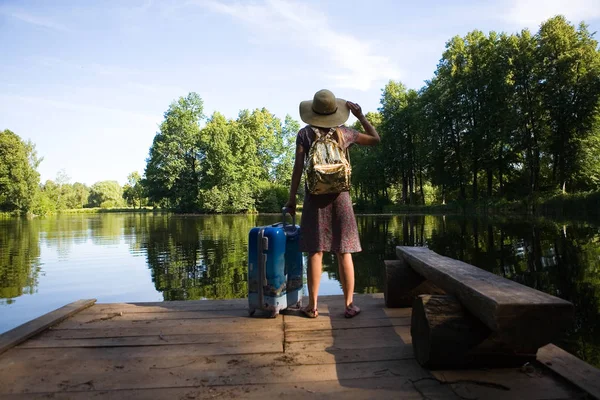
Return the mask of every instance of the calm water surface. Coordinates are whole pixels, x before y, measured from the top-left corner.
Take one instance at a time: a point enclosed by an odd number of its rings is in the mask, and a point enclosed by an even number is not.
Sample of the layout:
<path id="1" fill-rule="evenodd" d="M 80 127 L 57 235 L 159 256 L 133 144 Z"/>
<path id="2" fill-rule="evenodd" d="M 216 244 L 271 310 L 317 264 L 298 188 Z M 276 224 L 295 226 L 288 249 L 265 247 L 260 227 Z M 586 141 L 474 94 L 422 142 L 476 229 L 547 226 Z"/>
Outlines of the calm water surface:
<path id="1" fill-rule="evenodd" d="M 95 298 L 100 302 L 117 302 L 244 298 L 247 293 L 246 273 L 247 235 L 251 227 L 278 222 L 279 216 L 190 216 L 123 214 L 70 215 L 38 219 L 0 219 L 0 333 L 72 301 L 84 298 Z M 493 219 L 487 220 L 454 216 L 429 216 L 357 216 L 363 251 L 355 256 L 357 293 L 382 292 L 384 282 L 383 260 L 395 258 L 395 245 L 425 245 L 442 254 L 463 260 L 500 275 L 573 302 L 576 308 L 576 322 L 561 346 L 600 368 L 600 223 L 587 223 Z M 321 294 L 341 294 L 335 258 L 325 255 Z"/>

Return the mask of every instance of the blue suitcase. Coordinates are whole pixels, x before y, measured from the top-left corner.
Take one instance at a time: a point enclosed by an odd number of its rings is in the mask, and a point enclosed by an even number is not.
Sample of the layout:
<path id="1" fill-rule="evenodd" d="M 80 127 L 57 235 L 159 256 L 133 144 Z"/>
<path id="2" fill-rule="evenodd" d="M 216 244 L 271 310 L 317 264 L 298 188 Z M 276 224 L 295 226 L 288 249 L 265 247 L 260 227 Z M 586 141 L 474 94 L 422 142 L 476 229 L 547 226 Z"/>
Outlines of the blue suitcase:
<path id="1" fill-rule="evenodd" d="M 249 314 L 253 315 L 257 309 L 267 312 L 271 317 L 275 317 L 280 311 L 290 307 L 301 307 L 303 281 L 302 277 L 303 271 L 302 254 L 299 250 L 298 244 L 300 227 L 295 224 L 295 217 L 290 225 L 285 223 L 286 210 L 283 209 L 283 222 L 267 226 L 251 228 L 249 235 L 248 264 Z"/>

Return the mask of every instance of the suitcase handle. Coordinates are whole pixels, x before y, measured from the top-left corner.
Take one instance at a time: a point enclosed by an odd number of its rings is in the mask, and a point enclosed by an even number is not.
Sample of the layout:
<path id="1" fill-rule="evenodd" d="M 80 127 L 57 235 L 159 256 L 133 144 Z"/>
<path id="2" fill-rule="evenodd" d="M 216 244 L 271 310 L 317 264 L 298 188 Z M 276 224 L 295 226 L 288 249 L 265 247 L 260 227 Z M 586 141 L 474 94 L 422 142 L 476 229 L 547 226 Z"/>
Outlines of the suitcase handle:
<path id="1" fill-rule="evenodd" d="M 286 214 L 289 214 L 292 218 L 292 225 L 295 229 L 296 225 L 296 221 L 295 214 L 291 214 L 291 209 L 287 207 L 283 207 L 282 210 L 282 220 L 284 231 L 286 227 Z"/>

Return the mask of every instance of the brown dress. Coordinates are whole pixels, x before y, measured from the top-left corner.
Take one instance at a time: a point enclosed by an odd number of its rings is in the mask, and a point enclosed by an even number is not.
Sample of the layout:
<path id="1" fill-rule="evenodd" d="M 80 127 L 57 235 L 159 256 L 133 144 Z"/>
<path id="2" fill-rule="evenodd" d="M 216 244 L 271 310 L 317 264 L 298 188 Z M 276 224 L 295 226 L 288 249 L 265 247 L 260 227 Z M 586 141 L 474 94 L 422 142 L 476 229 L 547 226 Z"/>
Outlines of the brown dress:
<path id="1" fill-rule="evenodd" d="M 305 187 L 305 195 L 301 217 L 300 244 L 300 251 L 311 253 L 315 252 L 350 253 L 361 252 L 361 248 L 356 221 L 349 192 L 344 192 L 337 194 L 311 195 Z M 308 126 L 298 132 L 296 143 L 303 146 L 306 155 L 308 155 L 310 147 L 315 137 L 314 131 Z M 344 144 L 346 148 L 354 144 L 359 132 L 344 126 L 340 127 L 344 135 Z"/>

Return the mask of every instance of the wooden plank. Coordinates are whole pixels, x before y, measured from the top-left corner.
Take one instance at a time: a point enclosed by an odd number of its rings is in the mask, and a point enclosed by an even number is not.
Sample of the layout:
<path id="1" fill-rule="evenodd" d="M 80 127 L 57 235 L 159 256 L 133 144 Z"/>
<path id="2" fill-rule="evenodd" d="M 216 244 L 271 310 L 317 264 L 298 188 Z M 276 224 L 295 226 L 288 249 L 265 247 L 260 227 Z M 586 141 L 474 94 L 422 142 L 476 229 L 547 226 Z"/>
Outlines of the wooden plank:
<path id="1" fill-rule="evenodd" d="M 318 382 L 261 384 L 243 385 L 209 386 L 202 385 L 173 388 L 132 389 L 127 390 L 105 391 L 95 390 L 75 392 L 53 392 L 6 395 L 2 398 L 8 400 L 38 399 L 75 400 L 86 400 L 90 398 L 100 398 L 110 400 L 144 400 L 148 399 L 161 400 L 186 399 L 221 399 L 238 398 L 256 400 L 268 398 L 283 398 L 287 400 L 322 399 L 347 398 L 357 400 L 369 400 L 373 399 L 392 400 L 400 399 L 413 400 L 421 400 L 425 398 L 440 400 L 457 399 L 448 386 L 431 381 L 424 381 L 419 384 L 420 394 L 410 382 L 392 377 L 384 377 L 344 380 L 337 380 Z"/>
<path id="2" fill-rule="evenodd" d="M 322 330 L 351 329 L 400 326 L 410 326 L 411 321 L 409 317 L 395 318 L 382 318 L 360 319 L 359 318 L 334 320 L 327 318 L 318 317 L 314 322 L 308 324 L 303 321 L 296 320 L 284 323 L 286 332 Z"/>
<path id="3" fill-rule="evenodd" d="M 412 359 L 400 360 L 312 365 L 282 365 L 278 363 L 257 364 L 251 363 L 230 362 L 224 365 L 215 365 L 203 360 L 173 369 L 138 367 L 124 360 L 121 364 L 113 366 L 107 371 L 104 365 L 97 363 L 83 363 L 69 367 L 69 374 L 63 374 L 59 371 L 46 370 L 42 375 L 27 377 L 27 371 L 3 374 L 2 394 L 11 393 L 20 393 L 33 390 L 37 392 L 99 390 L 111 390 L 142 389 L 168 387 L 235 385 L 279 383 L 293 383 L 316 382 L 384 377 L 394 377 L 401 381 L 409 378 L 414 379 L 430 375 Z"/>
<path id="4" fill-rule="evenodd" d="M 496 275 L 469 264 L 440 255 L 426 248 L 397 246 L 397 255 L 404 258 L 415 271 L 431 281 L 448 293 L 456 296 L 466 308 L 488 326 L 492 330 L 507 335 L 497 338 L 501 341 L 505 340 L 512 345 L 521 345 L 525 348 L 514 348 L 517 352 L 528 353 L 535 352 L 539 347 L 548 343 L 564 333 L 573 320 L 573 305 L 569 302 Z"/>
<path id="5" fill-rule="evenodd" d="M 278 345 L 271 348 L 260 348 L 266 351 L 254 354 L 250 352 L 237 353 L 208 354 L 204 349 L 215 346 L 189 345 L 153 347 L 150 351 L 143 347 L 97 348 L 71 348 L 23 349 L 15 348 L 7 352 L 0 361 L 0 375 L 7 373 L 15 374 L 20 373 L 24 378 L 29 375 L 33 379 L 40 374 L 50 373 L 54 374 L 59 371 L 61 375 L 66 376 L 73 370 L 79 369 L 79 365 L 95 365 L 99 368 L 109 371 L 120 365 L 128 365 L 128 368 L 176 370 L 178 365 L 184 368 L 189 364 L 205 362 L 208 369 L 238 365 L 272 365 L 276 366 L 299 365 L 316 365 L 336 363 L 386 361 L 413 358 L 410 346 L 401 346 L 348 349 L 333 349 L 326 351 L 283 352 L 282 343 L 271 342 Z M 253 350 L 250 346 L 247 350 Z"/>
<path id="6" fill-rule="evenodd" d="M 9 365 L 18 361 L 19 357 L 30 362 L 38 362 L 35 360 L 46 360 L 50 362 L 55 359 L 63 360 L 66 364 L 71 363 L 77 364 L 78 360 L 91 359 L 142 359 L 160 357 L 164 358 L 217 356 L 226 355 L 253 354 L 283 353 L 283 340 L 271 340 L 273 341 L 241 342 L 198 344 L 187 344 L 149 347 L 143 346 L 133 346 L 125 347 L 121 346 L 109 347 L 50 347 L 44 348 L 36 347 L 26 348 L 16 347 L 4 353 L 0 359 L 0 366 Z"/>
<path id="7" fill-rule="evenodd" d="M 236 300 L 232 302 L 228 301 L 217 300 L 174 302 L 148 303 L 98 303 L 82 312 L 83 315 L 90 314 L 97 314 L 121 312 L 126 313 L 172 313 L 202 311 L 231 311 L 235 310 L 248 311 L 248 302 L 246 299 L 238 301 Z"/>
<path id="8" fill-rule="evenodd" d="M 519 368 L 489 369 L 439 371 L 432 372 L 433 376 L 444 382 L 455 382 L 452 386 L 456 393 L 464 398 L 494 400 L 517 399 L 582 399 L 586 398 L 581 391 L 569 384 L 553 377 L 551 371 L 545 371 L 542 366 L 535 362 Z"/>
<path id="9" fill-rule="evenodd" d="M 331 338 L 343 341 L 347 339 L 358 340 L 365 342 L 372 339 L 375 341 L 379 340 L 383 340 L 387 338 L 396 340 L 400 346 L 405 343 L 403 341 L 396 331 L 396 327 L 374 327 L 372 328 L 346 329 L 334 330 L 324 330 L 302 331 L 286 332 L 286 342 L 307 341 L 311 341 Z"/>
<path id="10" fill-rule="evenodd" d="M 238 310 L 248 310 L 248 299 L 233 299 L 231 300 L 202 300 L 180 301 L 152 302 L 112 303 L 98 303 L 81 313 L 83 314 L 110 313 L 173 313 L 191 311 L 215 311 Z M 384 306 L 383 294 L 358 294 L 354 296 L 356 303 L 364 307 L 372 305 Z M 335 306 L 343 307 L 343 296 L 334 295 L 332 296 L 319 296 L 319 303 L 324 305 L 330 303 Z"/>
<path id="11" fill-rule="evenodd" d="M 117 317 L 107 321 L 98 320 L 87 322 L 74 321 L 70 319 L 52 329 L 48 332 L 57 337 L 63 335 L 86 335 L 86 333 L 76 333 L 76 331 L 88 331 L 89 336 L 106 334 L 110 336 L 114 333 L 120 336 L 141 336 L 159 333 L 167 334 L 219 333 L 234 332 L 248 330 L 258 331 L 277 330 L 282 330 L 282 317 L 272 319 L 268 318 L 231 318 L 166 320 L 162 319 L 154 320 L 133 320 Z"/>
<path id="12" fill-rule="evenodd" d="M 90 299 L 86 300 L 79 300 L 69 304 L 17 327 L 0 335 L 0 354 L 34 336 L 39 333 L 84 309 L 91 306 L 95 303 L 96 299 Z"/>
<path id="13" fill-rule="evenodd" d="M 38 338 L 31 339 L 18 347 L 23 348 L 74 347 L 110 347 L 133 346 L 167 346 L 187 344 L 225 344 L 239 342 L 251 342 L 256 343 L 269 340 L 282 342 L 284 334 L 282 330 L 278 331 L 245 332 L 214 334 L 215 333 L 205 334 L 165 335 L 157 334 L 151 336 L 115 337 L 107 337 L 75 339 L 61 339 L 50 336 L 42 336 Z"/>
<path id="14" fill-rule="evenodd" d="M 600 370 L 592 366 L 580 359 L 552 344 L 549 344 L 539 349 L 537 355 L 537 359 L 545 366 L 566 379 L 573 384 L 583 390 L 596 399 L 600 399 Z"/>
<path id="15" fill-rule="evenodd" d="M 341 330 L 333 331 L 307 331 L 287 332 L 285 348 L 286 352 L 325 351 L 359 349 L 369 349 L 383 347 L 402 347 L 405 354 L 412 353 L 412 345 L 409 326 L 395 326 L 397 327 Z"/>
<path id="16" fill-rule="evenodd" d="M 342 301 L 341 303 L 331 305 L 327 304 L 319 303 L 318 308 L 320 317 L 313 319 L 308 318 L 298 311 L 286 311 L 284 314 L 286 318 L 297 318 L 303 321 L 307 324 L 315 323 L 323 319 L 329 318 L 333 320 L 347 320 L 344 315 L 345 308 Z M 358 304 L 361 309 L 361 314 L 354 319 L 391 318 L 411 317 L 411 308 L 384 308 L 383 304 L 376 305 L 372 304 L 362 305 L 364 304 Z"/>
<path id="17" fill-rule="evenodd" d="M 93 313 L 77 314 L 60 325 L 68 325 L 70 329 L 80 324 L 88 328 L 92 325 L 99 325 L 106 321 L 139 321 L 162 320 L 169 321 L 185 319 L 214 319 L 249 318 L 248 311 L 241 309 L 221 310 L 182 311 L 170 313 L 142 313 L 138 312 L 134 313 L 124 312 Z M 252 319 L 266 319 L 257 316 Z"/>

